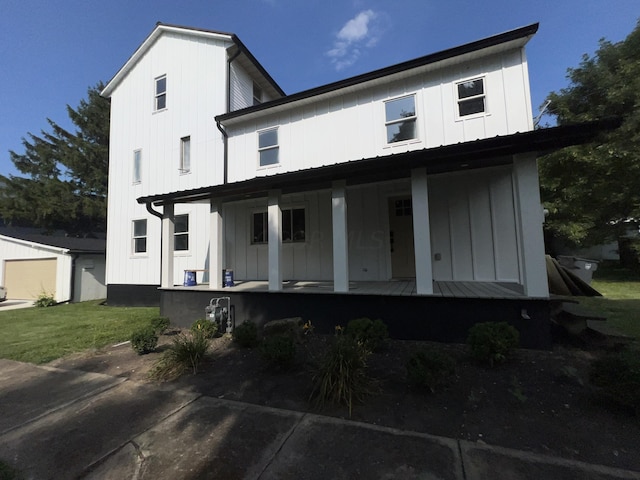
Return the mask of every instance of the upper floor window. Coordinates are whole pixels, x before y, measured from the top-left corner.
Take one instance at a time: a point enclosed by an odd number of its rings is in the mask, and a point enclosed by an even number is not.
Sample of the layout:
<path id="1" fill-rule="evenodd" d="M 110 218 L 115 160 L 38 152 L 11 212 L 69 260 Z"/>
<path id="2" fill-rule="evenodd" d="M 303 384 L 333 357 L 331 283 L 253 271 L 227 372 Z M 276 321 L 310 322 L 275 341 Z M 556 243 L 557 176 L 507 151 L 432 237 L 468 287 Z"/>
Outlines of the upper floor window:
<path id="1" fill-rule="evenodd" d="M 174 218 L 174 251 L 185 251 L 189 250 L 189 214 L 184 214 L 182 215 L 176 215 Z"/>
<path id="2" fill-rule="evenodd" d="M 253 106 L 258 105 L 262 103 L 263 101 L 263 93 L 261 88 L 254 82 L 253 85 Z"/>
<path id="3" fill-rule="evenodd" d="M 411 140 L 416 138 L 416 118 L 415 95 L 408 96 L 385 102 L 385 123 L 388 143 L 394 143 L 402 141 Z"/>
<path id="4" fill-rule="evenodd" d="M 275 128 L 264 131 L 258 132 L 258 140 L 259 162 L 260 167 L 279 164 L 278 128 Z"/>
<path id="5" fill-rule="evenodd" d="M 141 150 L 135 150 L 133 154 L 133 172 L 132 179 L 133 183 L 141 183 Z"/>
<path id="6" fill-rule="evenodd" d="M 458 110 L 459 117 L 486 112 L 485 99 L 484 78 L 477 78 L 471 80 L 465 81 L 457 84 Z"/>
<path id="7" fill-rule="evenodd" d="M 166 108 L 166 95 L 167 89 L 166 74 L 155 79 L 155 111 L 161 110 Z"/>
<path id="8" fill-rule="evenodd" d="M 147 222 L 146 218 L 141 220 L 133 220 L 132 225 L 133 232 L 132 239 L 132 250 L 134 254 L 139 254 L 147 252 Z"/>
<path id="9" fill-rule="evenodd" d="M 179 169 L 181 173 L 186 173 L 190 172 L 190 136 L 181 138 L 180 143 L 180 162 Z"/>
<path id="10" fill-rule="evenodd" d="M 282 210 L 282 241 L 287 243 L 298 242 L 304 242 L 306 239 L 306 220 L 304 208 L 295 208 L 291 209 L 286 209 Z M 257 212 L 252 215 L 252 244 L 261 244 L 268 243 L 268 212 Z"/>

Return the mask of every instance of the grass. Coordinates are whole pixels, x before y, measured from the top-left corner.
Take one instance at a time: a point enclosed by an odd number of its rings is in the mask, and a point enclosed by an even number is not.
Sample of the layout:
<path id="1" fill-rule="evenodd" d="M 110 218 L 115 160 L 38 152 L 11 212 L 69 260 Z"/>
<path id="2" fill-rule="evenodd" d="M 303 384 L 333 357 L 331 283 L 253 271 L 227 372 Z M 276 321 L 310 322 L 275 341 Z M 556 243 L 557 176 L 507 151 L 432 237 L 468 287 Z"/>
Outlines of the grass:
<path id="1" fill-rule="evenodd" d="M 601 293 L 604 297 L 587 297 L 579 299 L 581 304 L 607 317 L 607 324 L 624 334 L 640 340 L 640 273 L 631 271 L 613 263 L 602 263 L 594 273 L 592 286 Z"/>
<path id="2" fill-rule="evenodd" d="M 102 305 L 102 301 L 92 301 L 44 308 L 29 308 L 0 312 L 0 358 L 40 364 L 45 363 L 69 354 L 92 348 L 100 348 L 106 345 L 128 340 L 134 331 L 147 324 L 160 313 L 158 308 L 138 307 L 113 307 Z"/>

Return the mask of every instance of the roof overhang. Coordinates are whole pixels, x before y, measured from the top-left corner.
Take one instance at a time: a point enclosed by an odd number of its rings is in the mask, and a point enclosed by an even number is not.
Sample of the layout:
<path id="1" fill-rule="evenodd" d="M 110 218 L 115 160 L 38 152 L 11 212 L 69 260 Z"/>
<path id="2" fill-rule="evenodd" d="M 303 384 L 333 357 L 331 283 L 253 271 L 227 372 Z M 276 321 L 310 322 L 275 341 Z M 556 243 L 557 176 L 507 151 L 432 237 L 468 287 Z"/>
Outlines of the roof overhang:
<path id="1" fill-rule="evenodd" d="M 297 106 L 303 105 L 341 95 L 362 89 L 369 88 L 374 84 L 399 80 L 401 78 L 410 76 L 469 60 L 473 58 L 490 55 L 505 51 L 523 47 L 538 30 L 539 24 L 535 23 L 527 26 L 512 30 L 486 38 L 384 68 L 287 96 L 257 105 L 216 116 L 216 120 L 226 126 L 230 126 L 244 121 L 253 120 L 258 117 L 275 113 Z"/>
<path id="2" fill-rule="evenodd" d="M 318 189 L 330 188 L 333 181 L 346 180 L 348 186 L 410 177 L 411 170 L 425 167 L 429 175 L 511 164 L 516 154 L 534 154 L 539 156 L 564 147 L 586 143 L 594 139 L 599 132 L 616 128 L 620 123 L 617 119 L 554 127 L 507 135 L 397 154 L 351 161 L 338 164 L 255 178 L 243 181 L 157 195 L 145 196 L 137 199 L 138 203 L 159 206 L 170 203 L 188 203 L 216 199 L 226 202 L 266 196 L 269 190 L 279 189 L 286 194 Z"/>

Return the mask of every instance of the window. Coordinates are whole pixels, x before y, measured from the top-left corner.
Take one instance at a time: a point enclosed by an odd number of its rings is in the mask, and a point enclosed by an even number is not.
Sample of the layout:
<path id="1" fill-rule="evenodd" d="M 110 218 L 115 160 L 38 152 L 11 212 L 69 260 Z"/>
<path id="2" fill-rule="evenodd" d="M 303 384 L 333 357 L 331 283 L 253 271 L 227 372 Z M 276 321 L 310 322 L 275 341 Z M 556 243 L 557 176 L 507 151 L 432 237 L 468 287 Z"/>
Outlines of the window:
<path id="1" fill-rule="evenodd" d="M 147 219 L 141 220 L 133 220 L 133 253 L 136 254 L 146 253 L 147 249 Z"/>
<path id="2" fill-rule="evenodd" d="M 387 134 L 387 143 L 395 143 L 416 138 L 416 120 L 415 95 L 408 96 L 385 102 L 385 123 Z"/>
<path id="3" fill-rule="evenodd" d="M 263 93 L 261 88 L 254 82 L 253 85 L 253 106 L 258 105 L 262 103 L 263 101 Z"/>
<path id="4" fill-rule="evenodd" d="M 395 201 L 395 216 L 399 217 L 402 216 L 412 216 L 412 199 L 400 199 Z"/>
<path id="5" fill-rule="evenodd" d="M 259 167 L 279 164 L 279 159 L 278 132 L 278 128 L 274 128 L 260 132 L 258 132 Z"/>
<path id="6" fill-rule="evenodd" d="M 457 86 L 458 108 L 458 113 L 460 117 L 485 112 L 485 103 L 484 78 L 478 78 L 456 84 Z"/>
<path id="7" fill-rule="evenodd" d="M 282 210 L 282 240 L 287 243 L 298 242 L 304 242 L 306 238 L 306 231 L 305 227 L 306 223 L 304 208 L 296 208 Z M 259 212 L 252 215 L 252 244 L 263 244 L 268 243 L 268 212 Z"/>
<path id="8" fill-rule="evenodd" d="M 167 91 L 166 75 L 164 75 L 155 79 L 155 110 L 158 111 L 166 108 L 166 89 Z"/>
<path id="9" fill-rule="evenodd" d="M 133 183 L 141 183 L 141 150 L 135 150 L 133 158 L 133 174 L 132 179 Z"/>
<path id="10" fill-rule="evenodd" d="M 188 136 L 180 139 L 181 146 L 180 155 L 180 165 L 179 169 L 181 173 L 186 173 L 190 172 L 190 137 Z"/>
<path id="11" fill-rule="evenodd" d="M 185 251 L 189 250 L 189 217 L 188 213 L 183 215 L 176 215 L 174 219 L 174 251 Z"/>

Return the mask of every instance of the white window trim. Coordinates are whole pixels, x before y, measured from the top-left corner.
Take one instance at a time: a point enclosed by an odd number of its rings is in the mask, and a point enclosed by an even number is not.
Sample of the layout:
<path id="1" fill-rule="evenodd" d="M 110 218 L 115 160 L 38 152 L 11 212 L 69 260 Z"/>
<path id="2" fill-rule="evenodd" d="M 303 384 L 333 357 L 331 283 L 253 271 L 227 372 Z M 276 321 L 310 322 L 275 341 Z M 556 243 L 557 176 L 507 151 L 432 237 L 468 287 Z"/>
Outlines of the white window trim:
<path id="1" fill-rule="evenodd" d="M 384 140 L 384 149 L 388 149 L 401 146 L 405 146 L 411 144 L 420 143 L 423 141 L 420 137 L 420 122 L 418 105 L 419 103 L 419 92 L 412 92 L 414 93 L 405 94 L 390 98 L 387 99 L 382 102 L 382 137 Z M 386 103 L 394 101 L 407 97 L 413 97 L 414 101 L 415 115 L 411 117 L 407 117 L 390 121 L 387 121 L 386 116 Z M 414 119 L 415 123 L 415 138 L 391 143 L 387 142 L 387 126 L 407 120 L 408 119 Z"/>
<path id="2" fill-rule="evenodd" d="M 132 172 L 132 184 L 137 185 L 142 183 L 142 149 L 134 149 L 133 153 Z M 137 154 L 139 154 L 138 177 L 136 179 L 136 158 Z"/>
<path id="3" fill-rule="evenodd" d="M 144 218 L 135 218 L 131 220 L 131 237 L 130 235 L 131 243 L 130 249 L 131 253 L 131 257 L 139 258 L 148 256 L 149 248 L 149 233 L 148 229 L 149 225 L 148 219 Z M 146 222 L 146 232 L 145 236 L 135 236 L 135 222 L 142 221 Z M 135 252 L 135 240 L 138 238 L 146 238 L 146 248 L 145 252 Z"/>
<path id="4" fill-rule="evenodd" d="M 456 81 L 453 84 L 453 92 L 455 116 L 455 121 L 463 121 L 469 119 L 477 118 L 491 115 L 488 102 L 488 90 L 487 77 L 486 72 L 482 74 L 473 76 Z M 483 94 L 470 97 L 460 100 L 458 97 L 458 85 L 460 84 L 479 79 L 483 80 Z M 461 116 L 460 117 L 459 102 L 481 97 L 484 97 L 484 111 L 472 114 Z"/>
<path id="5" fill-rule="evenodd" d="M 281 156 L 280 143 L 280 139 L 279 126 L 262 129 L 257 131 L 256 132 L 257 156 L 257 170 L 263 170 L 281 167 L 282 161 Z M 263 151 L 271 150 L 276 148 L 278 151 L 278 162 L 274 164 L 266 165 L 260 165 L 260 153 Z M 260 134 L 267 132 L 272 131 L 275 130 L 277 134 L 277 143 L 274 145 L 260 148 L 259 146 Z"/>
<path id="6" fill-rule="evenodd" d="M 164 74 L 154 78 L 153 89 L 154 87 L 153 110 L 154 113 L 161 112 L 167 110 L 167 92 L 168 88 L 167 79 L 167 74 Z M 157 84 L 159 80 L 165 78 L 165 89 L 163 93 L 159 94 L 157 92 Z M 165 96 L 165 106 L 162 108 L 157 108 L 158 102 L 158 98 L 163 95 Z"/>
<path id="7" fill-rule="evenodd" d="M 191 240 L 192 236 L 191 237 L 192 223 L 192 216 L 190 212 L 185 212 L 183 213 L 178 213 L 174 214 L 174 226 L 175 224 L 175 218 L 181 216 L 187 216 L 188 220 L 188 228 L 187 232 L 176 232 L 174 227 L 174 256 L 191 256 L 191 252 L 192 244 Z M 175 250 L 175 239 L 176 235 L 184 235 L 186 234 L 188 238 L 188 250 Z"/>
<path id="8" fill-rule="evenodd" d="M 180 154 L 179 167 L 178 169 L 180 174 L 183 175 L 190 174 L 192 169 L 191 168 L 191 148 L 192 150 L 191 135 L 187 135 L 180 138 Z M 184 151 L 184 147 L 187 139 L 189 143 L 189 164 L 188 168 L 184 168 L 184 157 L 185 159 Z"/>

